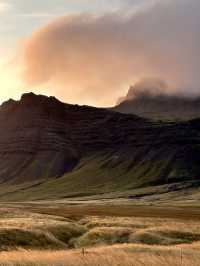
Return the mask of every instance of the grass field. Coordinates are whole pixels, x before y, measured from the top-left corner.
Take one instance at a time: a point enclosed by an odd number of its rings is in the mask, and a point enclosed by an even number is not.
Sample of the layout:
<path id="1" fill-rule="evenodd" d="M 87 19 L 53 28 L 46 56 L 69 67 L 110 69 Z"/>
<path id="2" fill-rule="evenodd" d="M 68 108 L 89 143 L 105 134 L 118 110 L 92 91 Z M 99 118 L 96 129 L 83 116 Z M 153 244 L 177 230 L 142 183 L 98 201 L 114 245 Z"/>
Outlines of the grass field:
<path id="1" fill-rule="evenodd" d="M 35 203 L 0 203 L 0 265 L 33 266 L 37 265 L 40 266 L 52 265 L 59 266 L 116 266 L 136 266 L 145 265 L 149 266 L 184 265 L 194 266 L 199 265 L 200 257 L 200 210 L 196 207 L 191 208 L 187 207 L 167 207 L 143 206 L 134 206 L 130 204 L 86 202 L 82 203 L 52 202 L 39 202 Z"/>
<path id="2" fill-rule="evenodd" d="M 84 255 L 82 254 L 81 250 L 71 251 L 14 251 L 0 254 L 1 265 L 8 266 L 14 265 L 17 266 L 21 265 L 26 266 L 46 266 L 48 265 L 55 266 L 118 266 L 178 266 L 182 265 L 187 266 L 199 266 L 200 255 L 195 246 L 192 248 L 187 246 L 177 247 L 170 248 L 156 247 L 150 247 L 135 245 L 117 245 L 110 247 L 103 247 L 88 249 Z"/>

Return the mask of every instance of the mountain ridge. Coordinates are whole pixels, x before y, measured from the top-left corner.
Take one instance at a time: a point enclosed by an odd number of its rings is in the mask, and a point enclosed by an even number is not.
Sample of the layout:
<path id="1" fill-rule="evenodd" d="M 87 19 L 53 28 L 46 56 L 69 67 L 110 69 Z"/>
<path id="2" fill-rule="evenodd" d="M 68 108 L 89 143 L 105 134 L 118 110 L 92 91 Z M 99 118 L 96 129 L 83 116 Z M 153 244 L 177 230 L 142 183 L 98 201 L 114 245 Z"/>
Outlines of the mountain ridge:
<path id="1" fill-rule="evenodd" d="M 0 106 L 0 124 L 1 128 L 0 135 L 0 199 L 7 200 L 62 198 L 72 195 L 99 195 L 103 193 L 120 193 L 127 190 L 151 186 L 170 185 L 180 183 L 178 187 L 197 185 L 200 172 L 199 166 L 200 162 L 199 156 L 200 146 L 200 119 L 175 123 L 159 123 L 133 115 L 120 113 L 101 108 L 65 104 L 53 97 L 39 96 L 30 93 L 22 96 L 21 101 L 10 101 Z"/>
<path id="2" fill-rule="evenodd" d="M 126 97 L 124 98 L 112 109 L 118 112 L 129 114 L 133 114 L 144 117 L 149 119 L 169 121 L 180 121 L 189 120 L 197 118 L 200 118 L 200 97 L 189 96 L 170 94 L 163 93 L 161 92 L 153 94 L 147 91 L 136 92 L 134 95 L 134 87 L 131 87 Z"/>

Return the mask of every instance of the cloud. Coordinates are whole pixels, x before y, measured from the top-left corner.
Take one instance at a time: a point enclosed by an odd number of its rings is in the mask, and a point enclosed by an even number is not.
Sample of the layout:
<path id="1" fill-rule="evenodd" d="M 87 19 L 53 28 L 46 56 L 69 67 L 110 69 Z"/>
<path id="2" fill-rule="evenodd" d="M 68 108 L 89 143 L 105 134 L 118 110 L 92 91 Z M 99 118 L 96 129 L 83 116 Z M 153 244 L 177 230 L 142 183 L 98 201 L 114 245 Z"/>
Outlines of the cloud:
<path id="1" fill-rule="evenodd" d="M 132 1 L 126 0 L 85 0 L 50 0 L 46 1 L 34 0 L 7 0 L 7 3 L 12 4 L 16 13 L 21 14 L 52 13 L 57 14 L 81 12 L 98 11 L 115 10 L 123 7 L 128 5 L 135 6 L 141 5 L 141 4 L 150 2 L 156 0 L 130 0 Z"/>
<path id="2" fill-rule="evenodd" d="M 11 9 L 11 5 L 10 4 L 3 1 L 0 1 L 0 13 L 3 13 L 9 11 Z"/>
<path id="3" fill-rule="evenodd" d="M 171 90 L 177 89 L 181 92 L 187 89 L 187 93 L 199 93 L 199 76 L 200 62 L 198 58 L 200 43 L 200 24 L 199 20 L 200 0 L 162 0 L 137 12 L 121 11 L 99 15 L 84 14 L 62 17 L 43 27 L 33 34 L 27 41 L 23 49 L 24 69 L 23 77 L 28 85 L 35 86 L 45 85 L 50 87 L 53 93 L 67 101 L 83 103 L 93 103 L 97 105 L 109 105 L 114 103 L 124 88 L 142 78 L 147 77 L 155 77 L 167 81 Z"/>

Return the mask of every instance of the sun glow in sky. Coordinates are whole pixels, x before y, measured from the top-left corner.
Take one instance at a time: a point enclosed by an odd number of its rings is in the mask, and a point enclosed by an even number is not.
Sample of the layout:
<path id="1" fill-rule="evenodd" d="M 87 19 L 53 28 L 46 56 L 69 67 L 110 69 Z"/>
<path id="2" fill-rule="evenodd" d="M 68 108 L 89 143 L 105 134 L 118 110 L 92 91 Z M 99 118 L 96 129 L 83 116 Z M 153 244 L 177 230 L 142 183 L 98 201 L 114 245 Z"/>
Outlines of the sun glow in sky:
<path id="1" fill-rule="evenodd" d="M 111 1 L 103 0 L 47 0 L 43 1 L 39 0 L 0 0 L 0 16 L 1 20 L 0 29 L 0 102 L 4 101 L 11 97 L 14 98 L 19 98 L 22 92 L 36 89 L 33 87 L 27 88 L 19 74 L 20 64 L 12 63 L 18 51 L 18 47 L 23 44 L 24 40 L 30 36 L 34 31 L 61 16 L 72 14 L 88 13 L 102 14 L 106 12 L 111 12 L 123 9 L 131 3 L 135 8 L 142 3 L 149 1 L 134 0 L 130 1 L 126 0 L 109 0 Z M 51 94 L 51 89 L 49 89 L 50 91 L 41 88 L 35 90 L 40 93 L 43 89 L 46 94 Z M 64 100 L 71 102 L 70 101 L 71 93 L 69 93 L 69 100 L 66 96 Z M 62 95 L 55 95 L 61 98 L 62 98 Z M 72 102 L 75 101 L 78 99 L 73 99 Z M 85 100 L 89 105 L 89 101 Z M 53 88 L 52 93 L 54 93 Z M 51 87 L 50 83 L 49 87 Z"/>

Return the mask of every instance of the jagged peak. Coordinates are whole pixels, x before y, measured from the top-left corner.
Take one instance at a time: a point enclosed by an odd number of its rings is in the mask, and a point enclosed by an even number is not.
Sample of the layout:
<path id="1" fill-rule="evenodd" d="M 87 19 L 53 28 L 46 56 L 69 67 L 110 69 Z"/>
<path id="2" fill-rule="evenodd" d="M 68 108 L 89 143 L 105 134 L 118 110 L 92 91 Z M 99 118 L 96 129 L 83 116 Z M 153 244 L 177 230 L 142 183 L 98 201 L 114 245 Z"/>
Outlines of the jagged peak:
<path id="1" fill-rule="evenodd" d="M 9 109 L 16 105 L 17 103 L 17 101 L 13 99 L 10 99 L 6 101 L 1 104 L 0 109 Z"/>
<path id="2" fill-rule="evenodd" d="M 39 96 L 32 92 L 28 92 L 23 94 L 22 93 L 21 100 L 28 98 L 34 98 Z"/>
<path id="3" fill-rule="evenodd" d="M 55 97 L 53 96 L 49 96 L 40 94 L 36 94 L 32 92 L 28 92 L 23 94 L 22 95 L 20 101 L 23 102 L 36 102 L 34 101 L 38 102 L 43 101 L 45 102 L 48 101 L 50 102 L 63 103 Z"/>
<path id="4" fill-rule="evenodd" d="M 0 110 L 3 112 L 14 112 L 21 109 L 22 108 L 30 108 L 28 107 L 34 108 L 38 108 L 51 109 L 53 113 L 57 112 L 61 112 L 58 110 L 62 110 L 64 106 L 67 106 L 67 104 L 63 103 L 56 98 L 52 96 L 40 95 L 38 95 L 32 92 L 30 92 L 22 94 L 21 98 L 18 100 L 8 99 L 10 100 L 6 101 L 0 105 Z"/>

